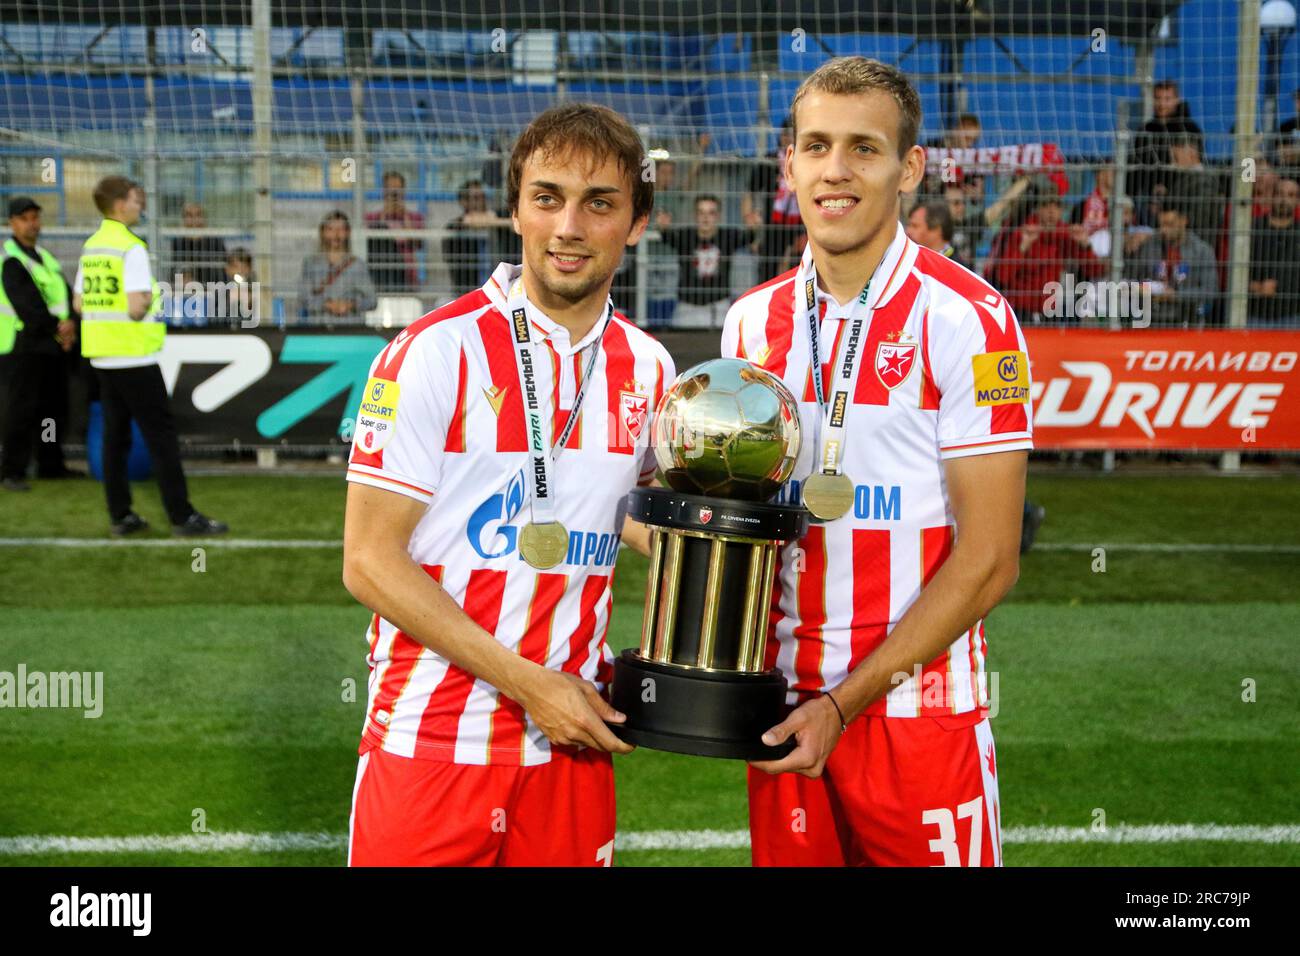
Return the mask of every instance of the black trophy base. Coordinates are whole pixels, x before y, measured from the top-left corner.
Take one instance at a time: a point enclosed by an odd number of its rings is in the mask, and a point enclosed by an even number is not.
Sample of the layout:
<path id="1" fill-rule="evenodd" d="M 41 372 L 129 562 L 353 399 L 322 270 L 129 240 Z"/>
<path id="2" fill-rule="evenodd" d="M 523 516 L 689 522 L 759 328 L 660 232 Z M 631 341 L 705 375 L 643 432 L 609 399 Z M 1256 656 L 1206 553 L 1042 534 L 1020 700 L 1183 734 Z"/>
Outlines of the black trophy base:
<path id="1" fill-rule="evenodd" d="M 645 660 L 632 650 L 625 650 L 615 662 L 610 703 L 628 718 L 623 725 L 610 725 L 610 729 L 624 741 L 657 750 L 700 756 L 750 760 L 774 760 L 788 755 L 796 746 L 793 738 L 775 747 L 762 744 L 761 735 L 784 719 L 787 684 L 779 672 L 748 673 L 699 670 Z"/>

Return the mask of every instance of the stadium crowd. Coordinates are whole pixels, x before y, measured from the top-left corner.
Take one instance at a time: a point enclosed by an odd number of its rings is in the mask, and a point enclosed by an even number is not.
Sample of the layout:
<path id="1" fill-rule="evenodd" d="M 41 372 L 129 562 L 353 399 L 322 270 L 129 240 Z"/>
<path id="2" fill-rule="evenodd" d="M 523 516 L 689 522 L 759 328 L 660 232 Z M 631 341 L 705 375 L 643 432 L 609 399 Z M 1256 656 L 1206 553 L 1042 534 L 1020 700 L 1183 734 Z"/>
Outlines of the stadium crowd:
<path id="1" fill-rule="evenodd" d="M 1105 301 L 1061 299 L 1054 289 L 1111 277 L 1112 207 L 1119 205 L 1124 281 L 1139 284 L 1151 297 L 1151 319 L 1154 326 L 1200 328 L 1226 324 L 1232 168 L 1206 164 L 1204 135 L 1173 80 L 1154 87 L 1154 113 L 1135 137 L 1122 197 L 1115 203 L 1116 171 L 1114 164 L 1067 168 L 1050 146 L 1041 164 L 1014 168 L 932 162 L 923 186 L 903 202 L 910 237 L 979 272 L 1006 295 L 1025 323 L 1071 324 L 1100 319 Z M 752 165 L 739 190 L 714 181 L 702 186 L 710 168 L 690 155 L 657 162 L 655 231 L 636 253 L 647 257 L 647 306 L 639 321 L 650 327 L 719 327 L 734 291 L 745 283 L 732 281 L 737 259 L 747 259 L 745 278 L 760 281 L 797 265 L 804 241 L 797 205 L 781 169 L 790 134 L 786 123 L 773 153 Z M 1267 137 L 1254 171 L 1248 322 L 1251 327 L 1300 326 L 1300 129 L 1292 118 Z M 483 183 L 471 180 L 460 189 L 464 214 L 449 227 L 475 226 L 442 246 L 459 288 L 480 283 L 493 263 L 510 255 L 513 236 L 503 212 L 487 213 Z M 925 145 L 945 156 L 976 156 L 983 132 L 978 116 L 964 113 L 946 137 Z M 615 298 L 631 313 L 636 255 L 628 256 Z M 1300 92 L 1293 97 L 1300 115 Z"/>
<path id="2" fill-rule="evenodd" d="M 930 155 L 926 181 L 902 204 L 909 235 L 981 274 L 1003 292 L 1026 324 L 1070 324 L 1105 321 L 1104 295 L 1060 296 L 1060 289 L 1089 288 L 1112 277 L 1112 213 L 1118 205 L 1123 249 L 1121 279 L 1150 295 L 1150 319 L 1155 326 L 1201 328 L 1226 324 L 1232 167 L 1206 164 L 1204 134 L 1173 80 L 1155 84 L 1153 115 L 1135 136 L 1119 202 L 1115 202 L 1117 167 L 1073 160 L 1069 166 L 1052 143 L 1019 162 L 988 163 L 979 116 L 963 113 L 946 136 L 925 144 Z M 654 155 L 655 211 L 647 237 L 625 257 L 612 290 L 616 304 L 647 328 L 717 328 L 738 291 L 797 265 L 805 241 L 797 204 L 782 169 L 791 131 L 785 122 L 772 152 L 758 160 L 719 162 L 707 133 L 685 138 Z M 517 261 L 520 247 L 502 196 L 500 162 L 490 157 L 476 176 L 458 182 L 456 212 L 448 216 L 422 192 L 419 203 L 408 199 L 407 176 L 395 167 L 383 170 L 379 206 L 364 213 L 365 242 L 354 238 L 350 216 L 337 208 L 319 219 L 317 243 L 300 261 L 277 269 L 277 320 L 289 325 L 353 325 L 375 317 L 382 301 L 406 303 L 405 322 L 484 281 L 499 261 Z M 1300 326 L 1300 127 L 1292 117 L 1267 134 L 1254 168 L 1248 322 L 1251 327 Z M 220 289 L 221 303 L 172 300 L 166 320 L 173 325 L 241 325 L 256 305 L 254 259 L 244 245 L 228 249 L 198 201 L 180 206 L 184 234 L 172 239 L 165 276 Z M 645 285 L 638 310 L 638 281 Z M 1300 118 L 1299 89 L 1293 97 Z"/>
<path id="3" fill-rule="evenodd" d="M 1008 297 L 1024 323 L 1074 323 L 1097 316 L 1098 302 L 1084 302 L 1082 309 L 1062 308 L 1056 287 L 1109 277 L 1116 168 L 1104 165 L 1090 171 L 1090 188 L 1080 196 L 1070 194 L 1067 178 L 1044 170 L 1025 170 L 994 196 L 980 171 L 949 167 L 933 172 L 915 198 L 909 226 L 915 240 L 927 229 L 934 232 L 931 248 L 950 247 L 953 258 L 979 271 Z M 1213 168 L 1204 163 L 1204 136 L 1173 81 L 1155 85 L 1155 113 L 1137 136 L 1125 192 L 1119 202 L 1125 280 L 1138 282 L 1151 293 L 1153 326 L 1209 328 L 1225 324 L 1232 168 Z M 1292 119 L 1267 144 L 1267 156 L 1257 161 L 1254 179 L 1248 321 L 1252 327 L 1300 324 L 1300 184 L 1300 148 Z M 979 118 L 967 114 L 947 142 L 929 145 L 970 148 L 979 141 Z"/>

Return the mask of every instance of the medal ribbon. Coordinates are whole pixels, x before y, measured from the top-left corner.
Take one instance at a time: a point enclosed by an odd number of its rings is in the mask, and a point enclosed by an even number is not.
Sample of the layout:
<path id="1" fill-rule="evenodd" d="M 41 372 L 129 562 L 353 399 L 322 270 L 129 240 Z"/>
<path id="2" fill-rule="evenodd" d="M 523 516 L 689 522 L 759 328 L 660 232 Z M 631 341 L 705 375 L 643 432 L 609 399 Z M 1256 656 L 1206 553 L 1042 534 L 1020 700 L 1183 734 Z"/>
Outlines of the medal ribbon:
<path id="1" fill-rule="evenodd" d="M 529 445 L 530 465 L 526 473 L 530 489 L 532 522 L 536 524 L 550 524 L 557 520 L 552 466 L 562 451 L 576 423 L 600 353 L 604 334 L 613 313 L 612 300 L 608 301 L 605 315 L 564 428 L 556 441 L 552 443 L 547 417 L 543 415 L 537 387 L 537 361 L 535 360 L 529 311 L 532 307 L 524 293 L 521 277 L 512 286 L 507 306 L 511 325 L 511 335 L 523 399 L 526 433 Z"/>
<path id="2" fill-rule="evenodd" d="M 818 456 L 813 470 L 829 476 L 840 475 L 845 452 L 847 412 L 861 366 L 861 354 L 865 347 L 863 336 L 874 310 L 867 307 L 870 278 L 859 295 L 847 320 L 850 324 L 841 355 L 834 356 L 831 397 L 828 402 L 823 379 L 820 346 L 820 317 L 816 293 L 817 279 L 810 246 L 805 251 L 795 283 L 796 309 L 801 289 L 804 297 L 804 312 L 815 395 L 820 410 Z"/>

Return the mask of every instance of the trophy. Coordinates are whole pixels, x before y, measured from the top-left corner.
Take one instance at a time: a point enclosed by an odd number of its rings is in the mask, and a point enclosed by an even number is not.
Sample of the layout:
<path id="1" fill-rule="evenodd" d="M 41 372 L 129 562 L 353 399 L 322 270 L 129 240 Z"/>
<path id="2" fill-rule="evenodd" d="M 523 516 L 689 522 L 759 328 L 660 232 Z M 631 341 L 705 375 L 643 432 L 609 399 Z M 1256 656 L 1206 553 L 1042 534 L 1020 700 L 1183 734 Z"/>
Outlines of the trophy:
<path id="1" fill-rule="evenodd" d="M 764 666 L 777 552 L 783 543 L 803 536 L 810 518 L 803 507 L 766 504 L 790 476 L 799 452 L 800 433 L 797 400 L 778 377 L 742 359 L 715 359 L 692 367 L 678 377 L 661 401 L 652 429 L 655 453 L 666 488 L 636 488 L 628 497 L 628 514 L 651 529 L 650 564 L 640 647 L 624 651 L 615 662 L 610 701 L 628 720 L 610 728 L 625 741 L 655 749 L 697 755 L 755 760 L 780 758 L 794 749 L 793 739 L 773 748 L 761 743 L 761 734 L 782 720 L 787 684 L 779 671 Z"/>

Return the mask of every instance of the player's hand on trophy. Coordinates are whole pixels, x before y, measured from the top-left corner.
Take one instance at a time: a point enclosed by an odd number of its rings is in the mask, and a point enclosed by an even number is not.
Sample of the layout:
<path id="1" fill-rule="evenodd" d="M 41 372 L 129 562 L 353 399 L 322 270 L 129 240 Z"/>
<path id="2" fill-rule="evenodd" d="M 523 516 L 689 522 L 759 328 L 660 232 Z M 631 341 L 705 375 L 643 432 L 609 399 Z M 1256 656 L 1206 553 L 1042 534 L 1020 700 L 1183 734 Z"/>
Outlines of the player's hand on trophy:
<path id="1" fill-rule="evenodd" d="M 520 703 L 552 744 L 581 745 L 607 752 L 623 754 L 632 752 L 635 748 L 616 737 L 606 726 L 606 722 L 621 723 L 627 718 L 603 699 L 593 684 L 571 674 L 539 668 L 531 677 Z"/>
<path id="2" fill-rule="evenodd" d="M 762 735 L 763 744 L 777 746 L 793 736 L 797 742 L 796 749 L 780 760 L 768 761 L 751 761 L 751 766 L 771 774 L 794 772 L 813 778 L 820 777 L 828 757 L 843 733 L 838 710 L 828 698 L 823 696 L 811 699 L 792 711 L 785 720 Z"/>

